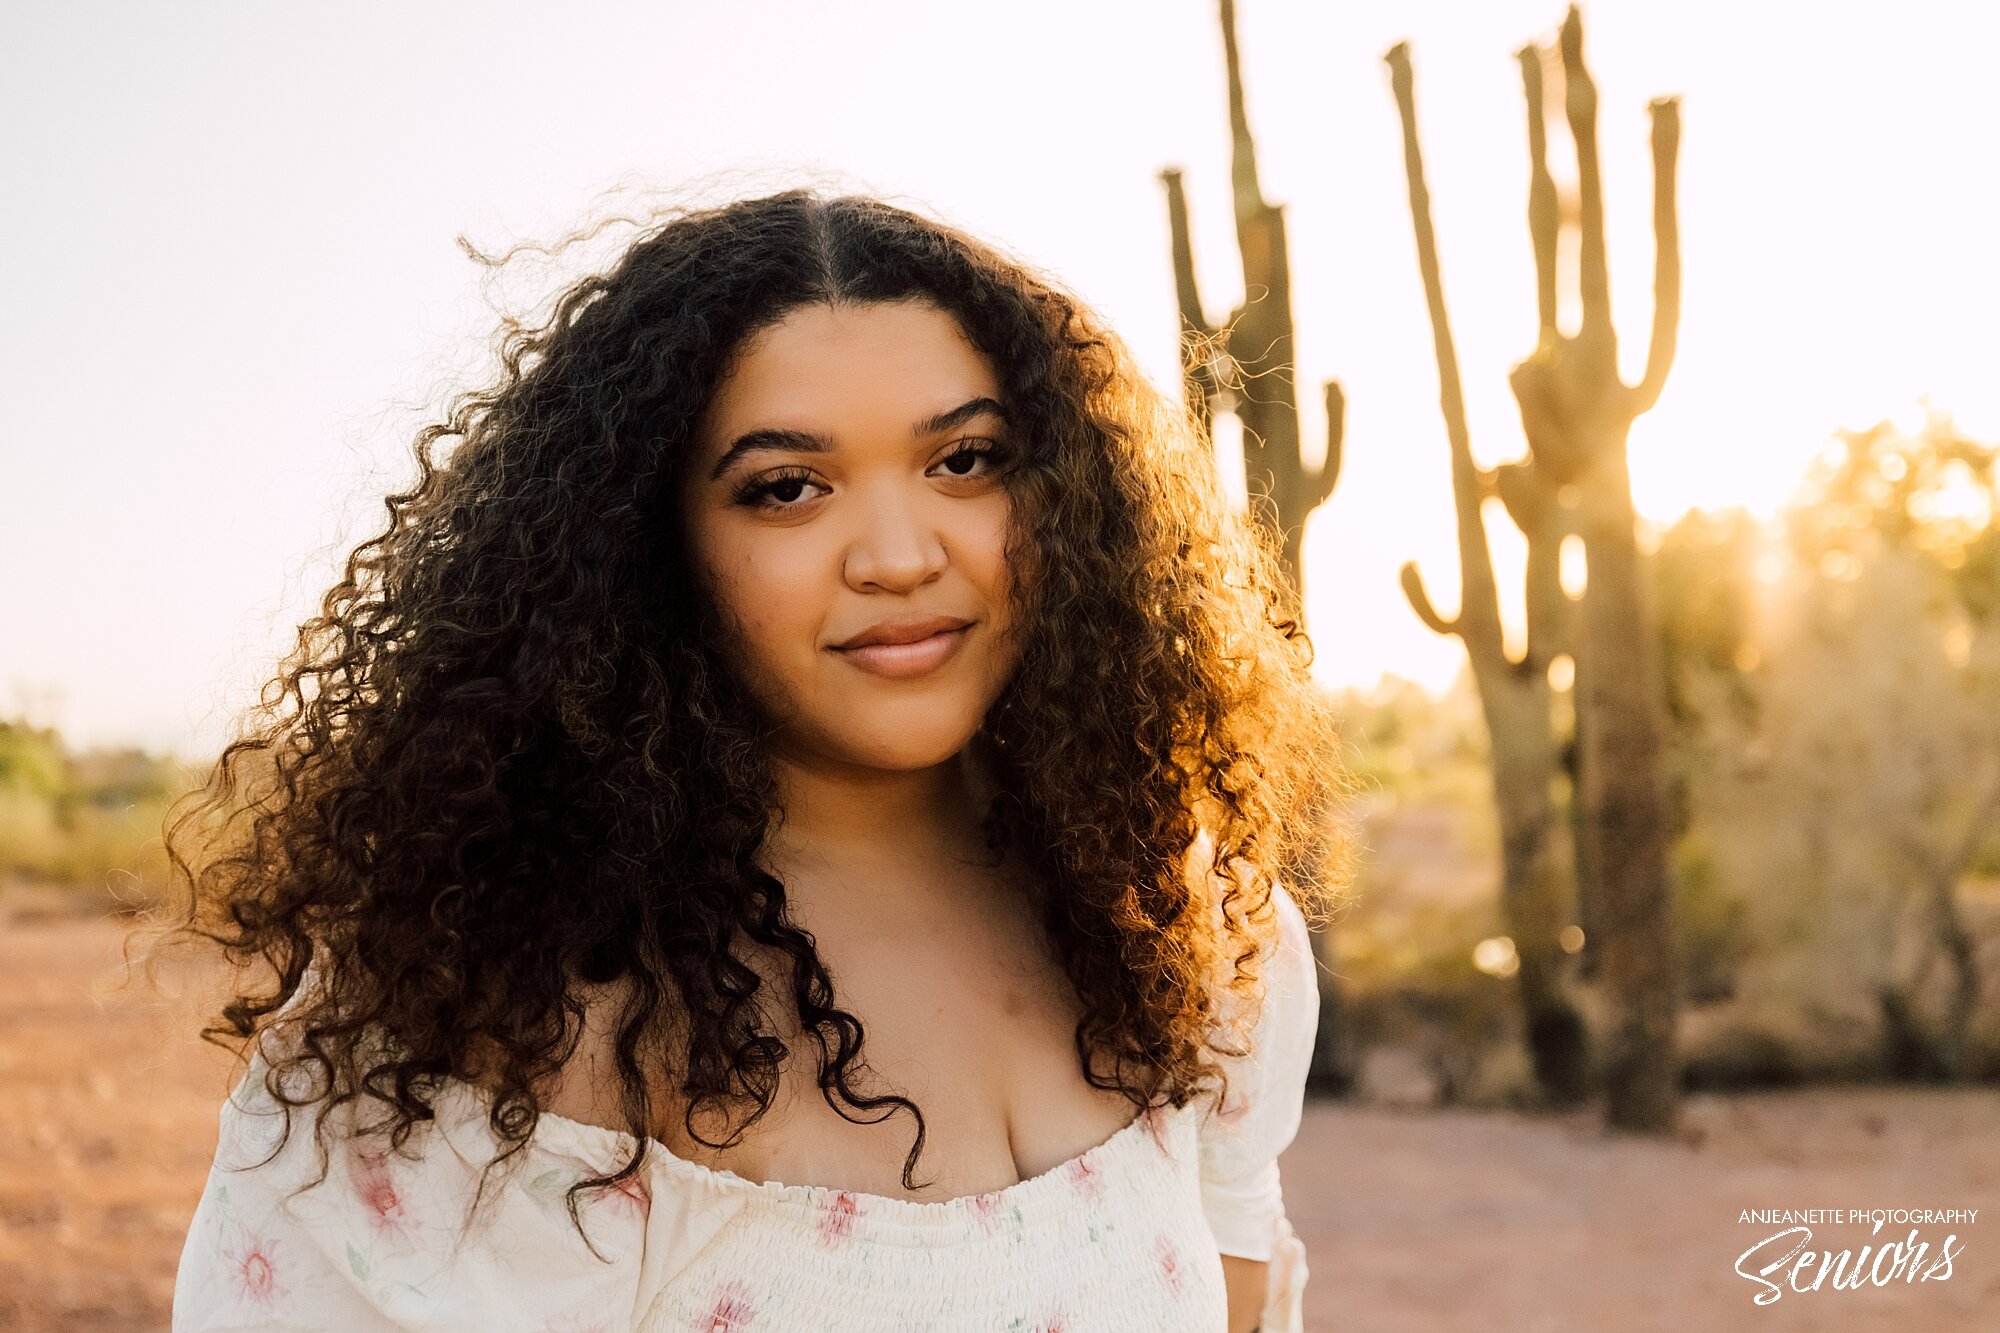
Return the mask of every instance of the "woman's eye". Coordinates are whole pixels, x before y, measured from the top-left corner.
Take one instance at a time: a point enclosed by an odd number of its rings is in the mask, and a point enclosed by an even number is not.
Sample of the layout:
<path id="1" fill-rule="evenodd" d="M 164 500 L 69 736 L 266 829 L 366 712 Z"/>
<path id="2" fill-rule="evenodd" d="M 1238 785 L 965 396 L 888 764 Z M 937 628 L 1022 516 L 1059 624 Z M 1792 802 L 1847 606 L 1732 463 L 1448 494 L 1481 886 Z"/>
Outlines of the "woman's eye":
<path id="1" fill-rule="evenodd" d="M 989 462 L 988 472 L 998 465 L 1004 454 L 1003 448 L 994 442 L 986 441 L 961 448 L 948 455 L 940 464 L 954 477 L 967 478 L 977 475 L 973 470 L 973 465 L 982 460 Z"/>
<path id="2" fill-rule="evenodd" d="M 746 484 L 736 491 L 736 502 L 753 508 L 776 509 L 799 507 L 801 488 L 818 485 L 807 472 L 774 474 Z"/>

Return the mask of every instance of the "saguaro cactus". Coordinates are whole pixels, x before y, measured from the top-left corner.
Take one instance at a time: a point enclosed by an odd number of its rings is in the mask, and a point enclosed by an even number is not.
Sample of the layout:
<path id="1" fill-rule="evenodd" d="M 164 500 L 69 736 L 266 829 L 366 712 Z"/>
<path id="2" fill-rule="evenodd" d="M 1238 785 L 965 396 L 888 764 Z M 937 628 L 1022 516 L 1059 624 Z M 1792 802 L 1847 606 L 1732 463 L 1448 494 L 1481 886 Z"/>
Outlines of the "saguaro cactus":
<path id="1" fill-rule="evenodd" d="M 1302 555 L 1304 527 L 1309 516 L 1330 494 L 1340 471 L 1345 399 L 1338 381 L 1326 381 L 1327 451 L 1321 467 L 1308 469 L 1300 455 L 1300 421 L 1294 386 L 1293 336 L 1287 242 L 1282 209 L 1265 201 L 1258 182 L 1255 149 L 1246 111 L 1233 0 L 1220 0 L 1219 15 L 1224 48 L 1231 130 L 1234 213 L 1246 297 L 1220 328 L 1207 320 L 1196 279 L 1181 172 L 1170 168 L 1160 174 L 1167 194 L 1173 265 L 1181 324 L 1182 370 L 1190 411 L 1207 433 L 1218 402 L 1233 410 L 1243 429 L 1243 479 L 1254 519 L 1274 536 L 1287 578 L 1291 614 L 1302 617 L 1304 578 Z M 1315 934 L 1315 955 L 1328 963 L 1320 987 L 1320 1018 L 1310 1077 L 1317 1087 L 1343 1091 L 1351 1082 L 1339 993 L 1333 982 L 1328 932 Z"/>
<path id="2" fill-rule="evenodd" d="M 1318 469 L 1307 468 L 1300 454 L 1300 422 L 1294 382 L 1293 333 L 1287 242 L 1282 208 L 1263 199 L 1257 176 L 1255 150 L 1245 106 L 1233 0 L 1220 0 L 1232 138 L 1232 178 L 1235 220 L 1246 297 L 1219 329 L 1205 315 L 1195 274 L 1181 173 L 1173 168 L 1160 173 L 1167 194 L 1176 285 L 1182 324 L 1183 373 L 1191 409 L 1206 426 L 1218 398 L 1225 396 L 1243 428 L 1244 476 L 1253 514 L 1277 535 L 1293 589 L 1303 589 L 1302 546 L 1305 520 L 1330 494 L 1339 473 L 1345 399 L 1337 380 L 1323 385 L 1328 427 L 1326 459 Z"/>
<path id="3" fill-rule="evenodd" d="M 1646 367 L 1639 383 L 1627 386 L 1619 375 L 1606 258 L 1601 179 L 1596 144 L 1596 90 L 1583 61 L 1581 17 L 1572 4 L 1559 36 L 1565 111 L 1578 162 L 1580 326 L 1574 336 L 1559 333 L 1556 318 L 1557 221 L 1539 134 L 1530 139 L 1537 194 L 1547 203 L 1530 209 L 1539 298 L 1539 345 L 1509 375 L 1535 465 L 1562 497 L 1583 546 L 1588 579 L 1576 628 L 1577 704 L 1582 806 L 1593 841 L 1597 970 L 1614 1009 L 1603 1064 L 1607 1121 L 1613 1128 L 1656 1132 L 1672 1129 L 1678 1110 L 1677 1001 L 1670 903 L 1669 832 L 1665 775 L 1667 722 L 1656 613 L 1638 549 L 1627 461 L 1630 424 L 1657 401 L 1674 356 L 1678 328 L 1680 276 L 1675 197 L 1679 118 L 1677 98 L 1650 102 L 1654 177 L 1655 303 Z M 1544 117 L 1539 51 L 1521 53 L 1531 123 Z"/>
<path id="4" fill-rule="evenodd" d="M 1401 584 L 1416 614 L 1436 633 L 1457 636 L 1465 646 L 1490 732 L 1494 793 L 1502 834 L 1502 904 L 1519 961 L 1517 976 L 1528 1047 L 1537 1080 L 1551 1100 L 1561 1105 L 1579 1100 L 1588 1092 L 1588 1056 L 1584 1025 L 1562 989 L 1559 933 L 1566 923 L 1565 876 L 1553 838 L 1552 792 L 1558 745 L 1552 724 L 1549 662 L 1561 649 L 1566 607 L 1557 572 L 1564 527 L 1554 489 L 1532 458 L 1483 473 L 1473 462 L 1455 347 L 1448 320 L 1417 128 L 1407 44 L 1399 43 L 1385 57 L 1400 115 L 1409 199 L 1440 379 L 1440 402 L 1451 454 L 1461 573 L 1460 608 L 1449 622 L 1434 609 L 1414 562 L 1402 567 Z M 1483 499 L 1497 494 L 1527 539 L 1527 643 L 1519 660 L 1506 656 L 1482 509 Z"/>

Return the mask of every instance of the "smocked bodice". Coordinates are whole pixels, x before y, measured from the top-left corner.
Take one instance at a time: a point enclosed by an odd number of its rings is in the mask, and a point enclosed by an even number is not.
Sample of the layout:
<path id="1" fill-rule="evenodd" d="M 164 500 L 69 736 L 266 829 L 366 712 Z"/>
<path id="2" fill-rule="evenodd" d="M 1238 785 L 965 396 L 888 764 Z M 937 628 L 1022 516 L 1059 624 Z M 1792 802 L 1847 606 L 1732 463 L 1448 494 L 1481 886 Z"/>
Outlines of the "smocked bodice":
<path id="1" fill-rule="evenodd" d="M 1221 1254 L 1272 1261 L 1262 1333 L 1298 1333 L 1306 1264 L 1284 1211 L 1277 1157 L 1296 1132 L 1317 1018 L 1317 989 L 1303 917 L 1281 893 L 1281 935 L 1251 1053 L 1235 1058 L 1229 1099 L 1146 1111 L 1096 1147 L 1047 1172 L 988 1193 L 926 1203 L 807 1184 L 760 1182 L 679 1158 L 654 1141 L 638 1174 L 619 1189 L 578 1192 L 576 1220 L 569 1211 L 569 1186 L 617 1170 L 636 1146 L 628 1134 L 544 1113 L 518 1154 L 486 1173 L 502 1146 L 488 1124 L 486 1095 L 469 1083 L 447 1080 L 435 1095 L 435 1116 L 398 1152 L 355 1130 L 351 1102 L 324 1122 L 330 1150 L 323 1182 L 311 1117 L 298 1112 L 288 1138 L 260 1054 L 221 1111 L 216 1161 L 190 1227 L 175 1288 L 173 1333 L 280 1330 L 568 1333 L 842 1333 L 921 1329 L 952 1333 L 1219 1333 L 1226 1321 Z"/>

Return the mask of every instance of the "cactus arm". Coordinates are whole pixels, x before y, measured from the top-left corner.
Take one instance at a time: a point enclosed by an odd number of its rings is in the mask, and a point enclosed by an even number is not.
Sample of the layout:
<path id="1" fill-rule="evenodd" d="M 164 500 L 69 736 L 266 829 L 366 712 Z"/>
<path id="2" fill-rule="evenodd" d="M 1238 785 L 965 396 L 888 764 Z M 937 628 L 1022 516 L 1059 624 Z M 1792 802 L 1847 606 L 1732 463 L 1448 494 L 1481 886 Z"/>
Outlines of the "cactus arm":
<path id="1" fill-rule="evenodd" d="M 1461 608 L 1454 623 L 1470 648 L 1498 651 L 1501 635 L 1497 596 L 1484 525 L 1480 477 L 1471 455 L 1459 368 L 1441 285 L 1440 267 L 1415 117 L 1413 83 L 1407 43 L 1399 43 L 1385 55 L 1401 121 L 1409 200 L 1440 379 L 1440 401 L 1450 448 L 1461 567 Z"/>
<path id="2" fill-rule="evenodd" d="M 1400 584 L 1416 615 L 1433 632 L 1447 636 L 1459 634 L 1458 620 L 1445 621 L 1435 609 L 1429 598 L 1415 562 L 1410 560 L 1401 567 L 1399 576 Z"/>
<path id="3" fill-rule="evenodd" d="M 1657 402 L 1677 351 L 1681 277 L 1676 198 L 1677 156 L 1680 129 L 1678 98 L 1656 98 L 1649 104 L 1652 126 L 1651 140 L 1655 188 L 1653 216 L 1655 247 L 1654 311 L 1646 366 L 1641 381 L 1633 388 L 1629 410 L 1635 416 L 1650 410 Z"/>
<path id="4" fill-rule="evenodd" d="M 1306 508 L 1308 513 L 1329 498 L 1337 482 L 1342 460 L 1345 406 L 1344 390 L 1338 380 L 1327 380 L 1324 386 L 1324 395 L 1327 430 L 1325 456 L 1319 469 L 1310 479 Z"/>
<path id="5" fill-rule="evenodd" d="M 1557 259 L 1559 220 L 1557 189 L 1547 164 L 1547 136 L 1540 47 L 1530 44 L 1516 53 L 1521 65 L 1527 110 L 1530 171 L 1528 218 L 1537 281 L 1538 342 L 1552 341 L 1557 333 Z"/>
<path id="6" fill-rule="evenodd" d="M 1581 17 L 1574 3 L 1568 9 L 1559 39 L 1564 73 L 1565 109 L 1575 144 L 1578 164 L 1579 218 L 1579 285 L 1583 309 L 1579 338 L 1612 354 L 1606 359 L 1615 376 L 1615 338 L 1610 301 L 1601 174 L 1596 138 L 1597 96 L 1594 83 L 1583 61 Z"/>

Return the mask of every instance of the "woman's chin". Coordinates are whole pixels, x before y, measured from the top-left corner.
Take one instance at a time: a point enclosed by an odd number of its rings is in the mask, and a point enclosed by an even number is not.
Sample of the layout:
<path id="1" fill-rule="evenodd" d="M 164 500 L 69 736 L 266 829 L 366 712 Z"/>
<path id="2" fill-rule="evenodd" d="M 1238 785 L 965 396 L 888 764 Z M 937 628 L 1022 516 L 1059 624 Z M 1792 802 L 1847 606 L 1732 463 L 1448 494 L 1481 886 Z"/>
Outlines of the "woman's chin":
<path id="1" fill-rule="evenodd" d="M 968 714 L 960 725 L 940 726 L 934 715 L 918 721 L 886 715 L 875 726 L 859 727 L 856 718 L 843 719 L 836 752 L 853 765 L 891 771 L 919 771 L 949 762 L 972 742 L 980 724 L 980 714 Z"/>

